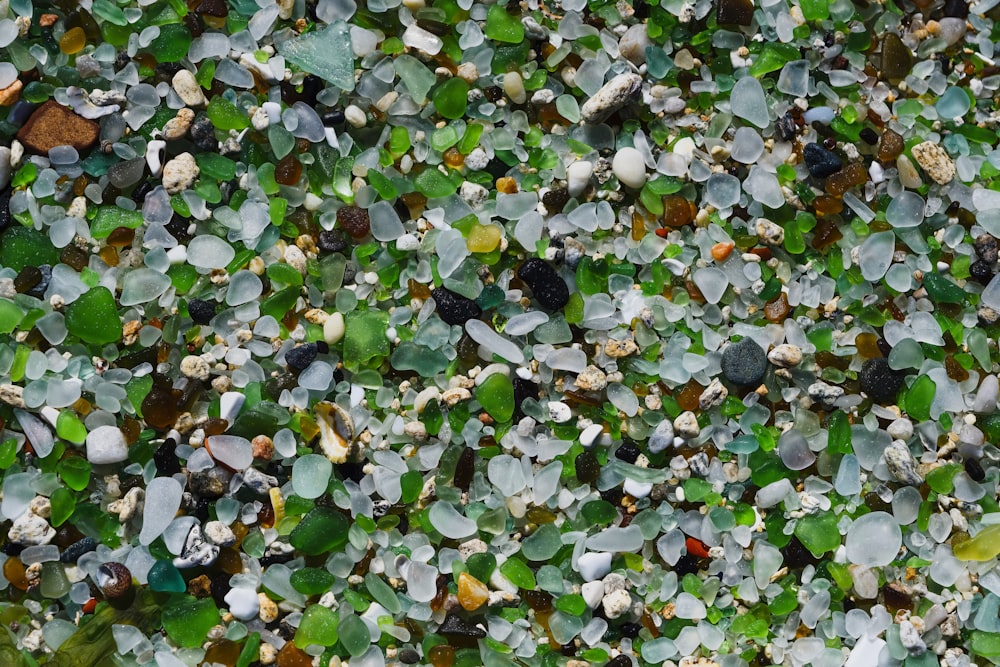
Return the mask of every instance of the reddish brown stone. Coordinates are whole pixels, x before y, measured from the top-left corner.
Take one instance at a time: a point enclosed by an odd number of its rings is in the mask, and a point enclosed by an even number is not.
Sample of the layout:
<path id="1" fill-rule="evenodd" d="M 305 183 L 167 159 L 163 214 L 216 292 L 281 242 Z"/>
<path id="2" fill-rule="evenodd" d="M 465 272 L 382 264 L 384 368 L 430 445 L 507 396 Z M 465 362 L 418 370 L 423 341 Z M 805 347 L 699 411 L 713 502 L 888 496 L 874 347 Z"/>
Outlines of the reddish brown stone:
<path id="1" fill-rule="evenodd" d="M 54 147 L 62 145 L 69 145 L 81 152 L 97 144 L 100 129 L 98 123 L 79 116 L 70 109 L 50 100 L 38 108 L 29 118 L 17 134 L 18 140 L 31 152 L 46 154 Z"/>

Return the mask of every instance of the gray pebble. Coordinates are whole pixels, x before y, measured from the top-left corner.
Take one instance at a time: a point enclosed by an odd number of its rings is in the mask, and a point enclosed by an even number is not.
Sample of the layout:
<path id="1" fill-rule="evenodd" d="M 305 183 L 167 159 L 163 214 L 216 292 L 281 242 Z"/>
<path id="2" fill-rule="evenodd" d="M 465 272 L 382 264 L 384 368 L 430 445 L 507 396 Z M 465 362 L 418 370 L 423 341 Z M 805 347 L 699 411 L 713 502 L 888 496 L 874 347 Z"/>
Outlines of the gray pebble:
<path id="1" fill-rule="evenodd" d="M 581 121 L 590 124 L 599 123 L 630 101 L 641 89 L 642 79 L 639 75 L 630 73 L 617 75 L 596 92 L 581 108 Z"/>
<path id="2" fill-rule="evenodd" d="M 883 451 L 883 456 L 890 474 L 898 482 L 909 485 L 919 486 L 923 481 L 923 477 L 918 473 L 916 461 L 906 444 L 900 440 L 896 440 Z"/>
<path id="3" fill-rule="evenodd" d="M 768 366 L 768 359 L 762 348 L 749 337 L 727 347 L 723 352 L 721 364 L 722 373 L 729 382 L 741 386 L 750 386 L 759 384 L 763 378 Z"/>

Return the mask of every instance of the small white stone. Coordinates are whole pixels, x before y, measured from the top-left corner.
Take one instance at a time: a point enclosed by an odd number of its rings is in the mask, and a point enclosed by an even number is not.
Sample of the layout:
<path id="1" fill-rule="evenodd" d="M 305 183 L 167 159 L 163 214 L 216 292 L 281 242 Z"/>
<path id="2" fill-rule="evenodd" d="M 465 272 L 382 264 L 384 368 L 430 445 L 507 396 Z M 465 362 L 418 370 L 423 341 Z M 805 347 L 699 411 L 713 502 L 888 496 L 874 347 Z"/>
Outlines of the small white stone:
<path id="1" fill-rule="evenodd" d="M 177 111 L 176 116 L 165 123 L 163 130 L 162 135 L 165 140 L 174 140 L 182 138 L 186 135 L 195 118 L 195 114 L 191 109 L 183 108 Z"/>
<path id="2" fill-rule="evenodd" d="M 503 81 L 503 88 L 505 92 L 514 104 L 524 104 L 527 100 L 527 96 L 521 75 L 515 71 L 505 73 Z"/>
<path id="3" fill-rule="evenodd" d="M 90 431 L 86 439 L 86 451 L 88 462 L 97 465 L 116 463 L 124 461 L 128 458 L 128 449 L 125 438 L 120 429 L 115 426 L 105 425 Z"/>
<path id="4" fill-rule="evenodd" d="M 204 535 L 209 542 L 218 546 L 230 546 L 235 543 L 236 539 L 234 532 L 227 525 L 220 521 L 211 521 L 205 524 L 204 531 Z"/>
<path id="5" fill-rule="evenodd" d="M 287 264 L 298 271 L 300 274 L 305 275 L 307 267 L 307 258 L 300 248 L 294 245 L 288 245 L 285 250 L 284 255 L 284 259 Z"/>
<path id="6" fill-rule="evenodd" d="M 189 188 L 199 174 L 200 170 L 193 156 L 189 153 L 185 152 L 173 158 L 164 166 L 162 179 L 163 185 L 168 194 L 177 194 Z"/>
<path id="7" fill-rule="evenodd" d="M 457 69 L 456 75 L 468 83 L 473 84 L 477 82 L 479 78 L 479 74 L 478 69 L 475 63 L 466 62 L 459 65 Z"/>
<path id="8" fill-rule="evenodd" d="M 55 537 L 56 532 L 45 519 L 31 512 L 26 512 L 14 521 L 8 533 L 8 539 L 13 543 L 25 546 L 34 546 L 48 544 Z"/>
<path id="9" fill-rule="evenodd" d="M 230 613 L 238 620 L 244 621 L 254 619 L 260 611 L 260 605 L 258 595 L 253 589 L 245 587 L 237 587 L 232 589 L 225 595 L 224 599 L 229 608 Z"/>
<path id="10" fill-rule="evenodd" d="M 151 175 L 155 177 L 160 175 L 162 168 L 162 160 L 166 143 L 165 141 L 156 139 L 150 141 L 147 145 L 145 156 Z"/>
<path id="11" fill-rule="evenodd" d="M 653 485 L 650 483 L 640 482 L 630 479 L 626 479 L 623 485 L 623 490 L 629 495 L 637 499 L 645 498 L 651 493 Z"/>
<path id="12" fill-rule="evenodd" d="M 594 609 L 600 604 L 604 596 L 604 585 L 601 580 L 585 582 L 581 587 L 581 594 L 589 608 Z"/>
<path id="13" fill-rule="evenodd" d="M 700 434 L 700 427 L 698 424 L 697 417 L 692 411 L 685 411 L 676 418 L 673 423 L 675 432 L 681 437 L 690 439 L 695 438 Z"/>
<path id="14" fill-rule="evenodd" d="M 630 594 L 625 590 L 618 589 L 603 597 L 602 604 L 606 617 L 610 619 L 618 618 L 625 614 L 631 607 L 632 601 Z"/>
<path id="15" fill-rule="evenodd" d="M 331 345 L 337 343 L 343 338 L 345 331 L 345 323 L 343 315 L 339 312 L 334 312 L 328 317 L 323 326 L 324 341 Z"/>
<path id="16" fill-rule="evenodd" d="M 952 181 L 957 171 L 954 163 L 943 147 L 933 141 L 926 141 L 913 147 L 911 151 L 914 158 L 923 170 L 937 183 L 945 185 Z"/>
<path id="17" fill-rule="evenodd" d="M 239 392 L 226 392 L 221 395 L 220 400 L 220 412 L 219 417 L 226 420 L 230 425 L 234 422 L 246 400 L 246 396 Z"/>
<path id="18" fill-rule="evenodd" d="M 208 362 L 200 356 L 192 355 L 188 355 L 182 359 L 180 366 L 181 373 L 186 377 L 200 380 L 204 380 L 208 379 L 211 370 Z"/>
<path id="19" fill-rule="evenodd" d="M 907 441 L 913 436 L 913 424 L 908 418 L 900 418 L 893 421 L 887 428 L 887 432 L 893 439 Z"/>
<path id="20" fill-rule="evenodd" d="M 550 401 L 548 404 L 549 415 L 552 420 L 557 423 L 564 423 L 568 421 L 572 418 L 572 411 L 569 406 L 562 402 Z"/>
<path id="21" fill-rule="evenodd" d="M 594 581 L 602 578 L 609 573 L 611 568 L 612 554 L 609 552 L 587 552 L 580 556 L 577 562 L 577 568 L 582 578 L 586 581 Z"/>
<path id="22" fill-rule="evenodd" d="M 603 431 L 603 425 L 599 424 L 592 424 L 583 430 L 580 435 L 579 438 L 581 445 L 585 447 L 591 447 Z"/>
<path id="23" fill-rule="evenodd" d="M 251 123 L 255 130 L 260 131 L 266 130 L 270 124 L 270 117 L 266 110 L 262 107 L 258 107 L 251 117 Z"/>
<path id="24" fill-rule="evenodd" d="M 581 120 L 587 124 L 598 123 L 630 101 L 634 95 L 640 91 L 643 79 L 638 74 L 626 73 L 615 77 L 608 82 L 581 106 Z"/>
<path id="25" fill-rule="evenodd" d="M 803 357 L 801 349 L 798 346 L 790 344 L 781 344 L 772 349 L 768 354 L 768 358 L 771 363 L 782 368 L 790 368 L 796 366 L 801 362 Z"/>
<path id="26" fill-rule="evenodd" d="M 186 105 L 195 107 L 204 105 L 207 101 L 201 88 L 194 76 L 194 74 L 185 69 L 181 69 L 173 76 L 172 83 L 174 90 L 181 99 Z"/>
<path id="27" fill-rule="evenodd" d="M 568 192 L 571 197 L 578 197 L 585 191 L 593 172 L 593 165 L 590 161 L 582 160 L 578 160 L 570 165 L 567 169 L 567 186 Z"/>
<path id="28" fill-rule="evenodd" d="M 619 51 L 621 56 L 638 66 L 646 63 L 646 47 L 651 45 L 648 33 L 647 25 L 643 22 L 630 27 L 622 36 L 619 42 Z"/>
<path id="29" fill-rule="evenodd" d="M 367 119 L 364 111 L 355 105 L 351 104 L 344 109 L 345 117 L 346 121 L 354 128 L 363 128 L 367 123 Z"/>
<path id="30" fill-rule="evenodd" d="M 627 147 L 619 150 L 613 159 L 612 168 L 615 175 L 623 185 L 636 189 L 640 188 L 646 183 L 647 177 L 645 163 L 642 154 L 635 148 Z"/>

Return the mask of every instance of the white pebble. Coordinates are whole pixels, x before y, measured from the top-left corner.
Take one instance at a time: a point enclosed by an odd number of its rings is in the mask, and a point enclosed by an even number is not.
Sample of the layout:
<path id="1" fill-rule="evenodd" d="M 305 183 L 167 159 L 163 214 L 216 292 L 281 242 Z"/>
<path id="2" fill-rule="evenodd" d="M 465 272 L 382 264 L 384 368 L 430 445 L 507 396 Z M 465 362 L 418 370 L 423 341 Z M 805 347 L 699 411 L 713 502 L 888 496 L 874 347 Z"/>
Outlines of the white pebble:
<path id="1" fill-rule="evenodd" d="M 109 425 L 104 425 L 95 429 L 88 434 L 86 440 L 86 452 L 88 461 L 93 464 L 98 465 L 114 463 L 125 461 L 128 457 L 128 448 L 124 436 L 119 428 Z"/>
<path id="2" fill-rule="evenodd" d="M 206 99 L 200 86 L 191 72 L 185 69 L 177 71 L 172 80 L 174 90 L 184 103 L 188 106 L 201 106 L 206 104 Z"/>
<path id="3" fill-rule="evenodd" d="M 647 176 L 643 155 L 635 148 L 626 147 L 619 150 L 615 156 L 612 165 L 613 172 L 622 184 L 628 187 L 637 189 L 646 184 Z"/>
<path id="4" fill-rule="evenodd" d="M 577 563 L 577 568 L 582 578 L 586 581 L 593 581 L 602 578 L 610 572 L 611 568 L 612 554 L 609 552 L 588 552 L 580 556 Z"/>

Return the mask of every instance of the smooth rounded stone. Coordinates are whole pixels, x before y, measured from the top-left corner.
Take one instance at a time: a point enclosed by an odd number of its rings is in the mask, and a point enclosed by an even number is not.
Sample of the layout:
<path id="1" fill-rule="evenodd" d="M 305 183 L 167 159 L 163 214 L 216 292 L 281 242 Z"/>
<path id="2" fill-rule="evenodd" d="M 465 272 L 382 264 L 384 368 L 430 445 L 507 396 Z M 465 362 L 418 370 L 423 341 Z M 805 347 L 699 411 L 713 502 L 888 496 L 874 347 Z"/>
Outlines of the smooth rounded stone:
<path id="1" fill-rule="evenodd" d="M 905 188 L 915 190 L 920 188 L 923 184 L 920 174 L 911 160 L 905 155 L 899 155 L 896 160 L 897 171 L 900 183 Z"/>
<path id="2" fill-rule="evenodd" d="M 778 453 L 783 463 L 788 469 L 797 471 L 806 469 L 816 461 L 817 456 L 809 447 L 808 443 L 802 433 L 793 429 L 786 432 L 780 437 L 778 445 Z"/>
<path id="3" fill-rule="evenodd" d="M 615 154 L 612 165 L 613 172 L 622 184 L 628 187 L 636 189 L 640 188 L 646 183 L 647 177 L 644 159 L 641 152 L 634 148 L 626 147 L 621 149 Z"/>
<path id="4" fill-rule="evenodd" d="M 657 426 L 649 437 L 647 444 L 651 453 L 657 454 L 663 451 L 674 444 L 675 433 L 673 423 L 668 419 L 663 419 Z"/>
<path id="5" fill-rule="evenodd" d="M 164 274 L 154 270 L 145 268 L 140 268 L 129 272 L 125 276 L 120 297 L 120 305 L 127 306 L 146 304 L 159 298 L 171 285 L 170 278 Z"/>
<path id="6" fill-rule="evenodd" d="M 846 536 L 846 554 L 849 561 L 853 564 L 869 567 L 882 567 L 888 565 L 895 559 L 902 544 L 902 533 L 899 525 L 892 515 L 882 511 L 875 511 L 860 517 L 851 524 Z"/>
<path id="7" fill-rule="evenodd" d="M 174 90 L 186 106 L 197 107 L 207 104 L 207 100 L 193 73 L 185 69 L 180 69 L 173 77 L 171 82 Z"/>
<path id="8" fill-rule="evenodd" d="M 246 621 L 254 619 L 258 615 L 260 608 L 260 603 L 258 595 L 254 589 L 246 587 L 234 587 L 223 597 L 228 607 L 230 612 L 237 620 Z"/>
<path id="9" fill-rule="evenodd" d="M 737 81 L 730 94 L 730 104 L 733 115 L 743 119 L 761 129 L 766 128 L 769 122 L 769 114 L 768 103 L 762 85 L 755 77 L 747 75 Z"/>
<path id="10" fill-rule="evenodd" d="M 333 472 L 333 464 L 324 456 L 312 454 L 297 458 L 293 465 L 292 472 L 292 483 L 296 494 L 307 499 L 312 499 L 320 497 L 326 492 L 328 484 Z"/>
<path id="11" fill-rule="evenodd" d="M 188 244 L 187 253 L 187 262 L 195 267 L 209 269 L 220 269 L 225 267 L 235 258 L 235 249 L 223 239 L 207 234 L 197 236 Z"/>
<path id="12" fill-rule="evenodd" d="M 802 152 L 805 163 L 809 172 L 812 177 L 822 179 L 830 176 L 842 168 L 843 163 L 839 156 L 817 143 L 813 142 L 805 145 Z"/>
<path id="13" fill-rule="evenodd" d="M 588 552 L 581 555 L 577 561 L 577 569 L 584 581 L 589 582 L 601 579 L 610 572 L 613 555 L 609 552 Z"/>
<path id="14" fill-rule="evenodd" d="M 294 347 L 285 353 L 285 362 L 290 369 L 297 371 L 303 371 L 309 367 L 315 359 L 318 353 L 318 346 L 314 343 L 307 343 Z"/>
<path id="15" fill-rule="evenodd" d="M 891 368 L 888 361 L 883 358 L 868 359 L 863 365 L 858 377 L 862 391 L 870 397 L 876 403 L 885 404 L 894 402 L 904 383 L 904 374 Z"/>
<path id="16" fill-rule="evenodd" d="M 523 104 L 527 101 L 527 94 L 525 89 L 523 80 L 519 72 L 514 71 L 505 73 L 503 79 L 503 87 L 504 91 L 513 103 L 518 105 Z"/>
<path id="17" fill-rule="evenodd" d="M 918 227 L 924 220 L 925 201 L 921 196 L 913 192 L 903 191 L 893 198 L 886 209 L 886 221 L 895 228 L 909 228 Z"/>
<path id="18" fill-rule="evenodd" d="M 436 305 L 438 316 L 449 325 L 463 325 L 470 320 L 479 318 L 482 314 L 482 309 L 475 301 L 445 288 L 435 288 L 431 293 Z"/>
<path id="19" fill-rule="evenodd" d="M 740 386 L 748 386 L 760 384 L 765 374 L 768 366 L 767 357 L 763 350 L 753 339 L 746 337 L 740 341 L 727 347 L 723 352 L 721 364 L 722 372 L 727 381 Z"/>
<path id="20" fill-rule="evenodd" d="M 567 188 L 570 196 L 575 198 L 580 196 L 586 189 L 589 183 L 594 168 L 593 163 L 585 160 L 577 160 L 567 167 Z"/>
<path id="21" fill-rule="evenodd" d="M 517 268 L 517 276 L 530 287 L 535 298 L 544 308 L 551 311 L 563 308 L 569 300 L 569 291 L 565 282 L 549 264 L 541 259 L 532 257 L 528 259 Z"/>
<path id="22" fill-rule="evenodd" d="M 185 152 L 173 158 L 164 165 L 162 175 L 162 184 L 168 194 L 177 194 L 189 188 L 201 172 L 193 155 Z"/>
<path id="23" fill-rule="evenodd" d="M 720 209 L 725 209 L 736 205 L 740 202 L 741 184 L 737 177 L 723 173 L 714 173 L 705 181 L 705 199 L 708 204 Z"/>
<path id="24" fill-rule="evenodd" d="M 638 67 L 646 62 L 646 48 L 652 44 L 648 34 L 648 29 L 646 23 L 640 23 L 630 27 L 620 38 L 618 46 L 620 55 Z"/>
<path id="25" fill-rule="evenodd" d="M 637 74 L 628 73 L 618 75 L 610 80 L 581 106 L 581 122 L 588 124 L 595 124 L 602 121 L 629 102 L 641 89 L 643 78 Z"/>
<path id="26" fill-rule="evenodd" d="M 745 164 L 755 164 L 764 151 L 765 147 L 763 139 L 757 131 L 747 127 L 741 127 L 735 133 L 730 154 L 732 159 Z"/>
<path id="27" fill-rule="evenodd" d="M 101 465 L 121 462 L 128 459 L 128 448 L 124 435 L 118 427 L 107 425 L 101 426 L 89 432 L 86 439 L 86 450 L 87 460 L 94 465 Z"/>
<path id="28" fill-rule="evenodd" d="M 216 306 L 214 302 L 197 299 L 188 300 L 188 312 L 195 324 L 203 325 L 207 325 L 215 315 L 216 311 Z"/>

